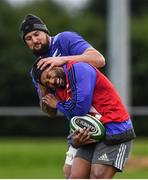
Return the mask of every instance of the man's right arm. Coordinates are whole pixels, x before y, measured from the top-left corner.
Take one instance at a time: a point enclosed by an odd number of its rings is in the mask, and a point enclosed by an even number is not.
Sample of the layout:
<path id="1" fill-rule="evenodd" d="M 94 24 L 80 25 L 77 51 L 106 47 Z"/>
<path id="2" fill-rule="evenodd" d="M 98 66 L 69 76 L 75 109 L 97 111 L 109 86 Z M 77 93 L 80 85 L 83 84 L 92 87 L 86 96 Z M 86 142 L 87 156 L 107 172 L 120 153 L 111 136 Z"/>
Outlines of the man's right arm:
<path id="1" fill-rule="evenodd" d="M 39 99 L 40 97 L 40 106 L 43 112 L 47 113 L 49 117 L 53 117 L 56 116 L 57 112 L 57 109 L 53 108 L 52 108 L 46 104 L 44 102 L 43 104 L 42 97 L 43 97 L 47 95 L 48 93 L 47 89 L 41 85 L 39 84 L 38 83 L 38 88 L 40 96 Z"/>
<path id="2" fill-rule="evenodd" d="M 65 55 L 60 56 L 56 57 L 50 57 L 44 58 L 38 63 L 38 67 L 42 69 L 47 65 L 50 64 L 50 65 L 51 70 L 54 66 L 61 66 L 64 64 L 68 63 L 69 61 L 84 62 L 88 63 L 96 67 L 96 68 L 100 68 L 104 66 L 105 66 L 105 59 L 103 55 L 80 36 L 78 34 L 71 32 L 64 32 L 59 35 L 58 42 L 62 47 L 64 52 L 65 52 Z"/>
<path id="3" fill-rule="evenodd" d="M 78 148 L 82 146 L 87 144 L 94 143 L 97 141 L 92 139 L 91 138 L 91 134 L 89 128 L 85 129 L 87 128 L 85 128 L 80 130 L 75 130 L 71 135 L 70 133 L 69 140 L 69 145 L 70 143 L 73 147 Z"/>

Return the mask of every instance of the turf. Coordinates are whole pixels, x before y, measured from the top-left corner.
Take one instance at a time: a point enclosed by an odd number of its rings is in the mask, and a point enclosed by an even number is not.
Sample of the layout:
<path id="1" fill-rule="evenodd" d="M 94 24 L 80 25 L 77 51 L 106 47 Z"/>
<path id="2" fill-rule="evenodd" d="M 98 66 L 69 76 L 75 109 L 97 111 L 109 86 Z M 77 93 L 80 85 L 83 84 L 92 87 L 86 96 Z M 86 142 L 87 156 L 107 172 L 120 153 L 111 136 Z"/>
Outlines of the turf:
<path id="1" fill-rule="evenodd" d="M 48 138 L 44 139 L 36 138 L 32 139 L 26 138 L 28 139 L 18 138 L 1 138 L 0 141 L 0 179 L 38 179 L 59 179 L 64 178 L 62 169 L 65 157 L 65 153 L 67 149 L 66 139 L 52 139 Z M 141 165 L 137 163 L 138 164 L 131 164 L 126 167 L 124 173 L 119 173 L 114 177 L 119 179 L 134 178 L 134 179 L 139 178 L 147 178 L 148 176 L 147 166 Z M 131 157 L 135 159 L 140 158 L 146 159 L 148 152 L 148 146 L 147 139 L 138 139 L 134 141 Z"/>
<path id="2" fill-rule="evenodd" d="M 66 148 L 66 142 L 62 139 L 29 139 L 1 139 L 0 142 L 0 178 L 21 178 L 19 179 L 26 178 L 63 178 L 63 175 L 62 168 L 65 156 Z"/>

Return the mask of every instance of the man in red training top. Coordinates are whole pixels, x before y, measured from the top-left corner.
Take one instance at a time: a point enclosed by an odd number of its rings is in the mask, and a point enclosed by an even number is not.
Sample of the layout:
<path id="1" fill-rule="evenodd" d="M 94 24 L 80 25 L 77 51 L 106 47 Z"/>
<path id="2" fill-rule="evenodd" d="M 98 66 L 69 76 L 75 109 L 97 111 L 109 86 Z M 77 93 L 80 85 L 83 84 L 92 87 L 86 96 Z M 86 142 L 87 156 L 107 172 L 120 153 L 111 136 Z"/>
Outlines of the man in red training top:
<path id="1" fill-rule="evenodd" d="M 113 177 L 117 171 L 122 171 L 131 149 L 131 145 L 132 141 L 135 137 L 134 131 L 130 117 L 123 104 L 120 98 L 115 89 L 111 83 L 99 70 L 92 66 L 86 63 L 82 62 L 70 62 L 61 67 L 55 67 L 51 70 L 48 65 L 42 69 L 37 68 L 37 64 L 40 60 L 35 62 L 32 68 L 32 75 L 36 82 L 38 82 L 42 88 L 43 91 L 45 91 L 45 96 L 41 98 L 43 102 L 50 108 L 56 109 L 63 113 L 69 120 L 75 116 L 83 116 L 89 113 L 99 118 L 99 120 L 103 123 L 106 130 L 106 136 L 101 142 L 91 143 L 88 144 L 89 139 L 88 130 L 73 135 L 69 137 L 69 142 L 72 146 L 77 148 L 74 160 L 70 165 L 71 169 L 70 173 L 68 177 L 72 179 L 77 178 L 75 179 L 91 178 L 95 179 L 99 178 L 103 179 L 104 178 L 108 179 Z M 88 141 L 78 142 L 74 140 L 77 135 L 79 137 L 86 136 Z M 54 90 L 55 94 L 46 93 L 46 87 Z"/>

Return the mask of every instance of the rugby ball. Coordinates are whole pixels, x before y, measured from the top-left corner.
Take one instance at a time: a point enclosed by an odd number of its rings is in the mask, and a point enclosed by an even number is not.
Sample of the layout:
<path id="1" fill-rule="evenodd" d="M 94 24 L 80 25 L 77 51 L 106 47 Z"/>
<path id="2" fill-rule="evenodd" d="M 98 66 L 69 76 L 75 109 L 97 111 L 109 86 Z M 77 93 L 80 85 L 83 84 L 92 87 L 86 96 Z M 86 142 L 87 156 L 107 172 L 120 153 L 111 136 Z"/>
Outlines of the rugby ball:
<path id="1" fill-rule="evenodd" d="M 105 135 L 105 129 L 102 123 L 95 117 L 88 114 L 85 116 L 76 116 L 71 119 L 70 126 L 70 130 L 72 134 L 75 130 L 79 130 L 85 128 L 83 127 L 90 128 L 90 131 L 92 135 L 91 134 L 91 138 L 97 141 L 102 140 Z"/>

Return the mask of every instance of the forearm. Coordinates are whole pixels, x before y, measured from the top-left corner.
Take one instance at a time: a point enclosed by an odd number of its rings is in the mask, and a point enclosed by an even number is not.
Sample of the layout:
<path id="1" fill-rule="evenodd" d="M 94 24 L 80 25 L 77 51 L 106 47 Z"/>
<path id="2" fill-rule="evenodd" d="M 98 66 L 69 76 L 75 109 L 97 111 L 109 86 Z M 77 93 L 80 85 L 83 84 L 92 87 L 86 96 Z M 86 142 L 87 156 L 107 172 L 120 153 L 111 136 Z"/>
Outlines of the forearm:
<path id="1" fill-rule="evenodd" d="M 47 94 L 48 93 L 46 88 L 39 84 L 38 85 L 38 90 L 37 88 L 39 98 L 41 102 L 41 98 Z M 41 105 L 41 104 L 40 103 L 40 105 Z"/>
<path id="2" fill-rule="evenodd" d="M 87 108 L 85 107 L 84 109 L 84 104 L 82 105 L 78 103 L 74 104 L 76 103 L 72 103 L 74 102 L 70 100 L 71 101 L 58 102 L 57 107 L 58 110 L 62 113 L 69 119 L 70 119 L 75 116 L 84 116 L 87 112 L 88 114 L 89 108 Z M 86 106 L 86 103 L 85 104 Z"/>
<path id="3" fill-rule="evenodd" d="M 91 106 L 92 99 L 92 95 L 89 93 L 86 95 L 82 93 L 81 92 L 79 96 L 79 92 L 77 93 L 73 93 L 76 95 L 72 95 L 72 99 L 70 99 L 66 101 L 59 101 L 56 106 L 57 109 L 67 117 L 69 118 L 67 119 L 70 119 L 75 116 L 83 116 L 87 114 L 88 113 Z"/>
<path id="4" fill-rule="evenodd" d="M 89 48 L 91 49 L 87 49 L 84 53 L 80 55 L 66 56 L 58 57 L 61 59 L 62 59 L 63 62 L 66 63 L 69 61 L 73 61 L 80 62 L 80 61 L 88 63 L 96 67 L 96 68 L 100 68 L 104 66 L 105 64 L 105 59 L 102 54 L 97 51 L 98 50 L 93 49 Z"/>
<path id="5" fill-rule="evenodd" d="M 50 107 L 45 104 L 41 101 L 40 102 L 40 106 L 43 112 L 47 113 L 49 117 L 55 117 L 57 113 L 57 109 L 53 108 Z"/>

